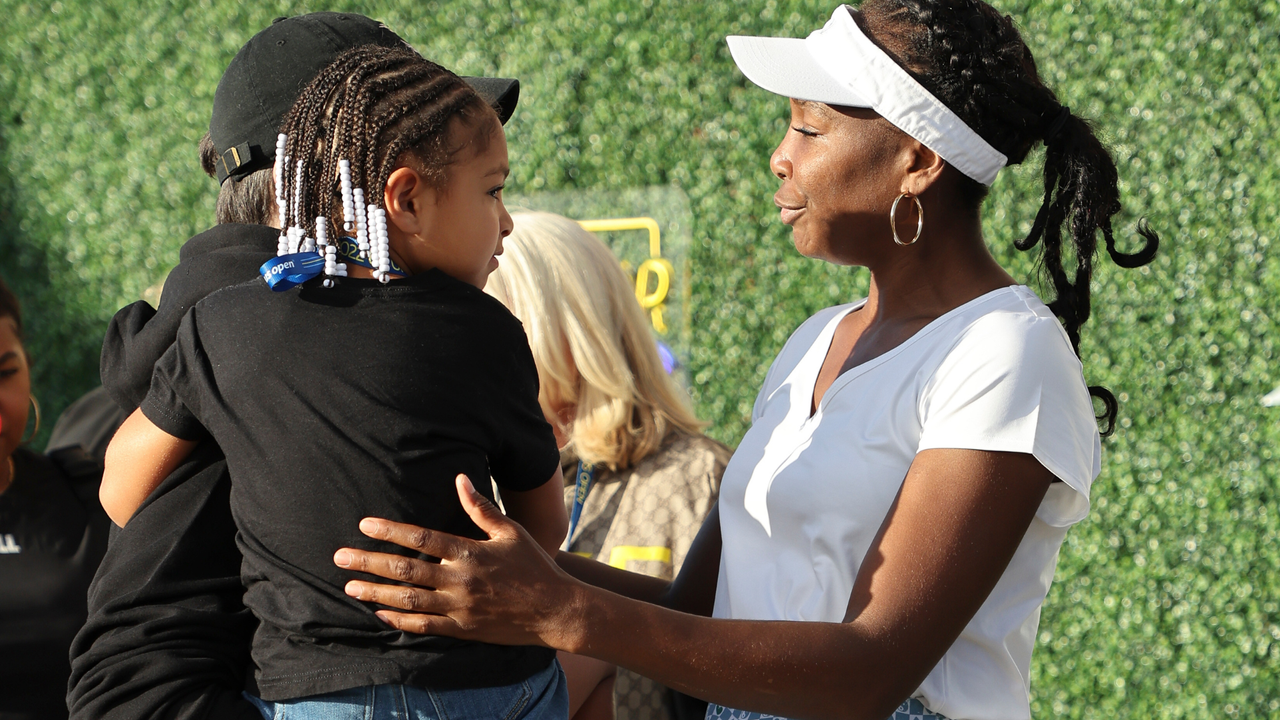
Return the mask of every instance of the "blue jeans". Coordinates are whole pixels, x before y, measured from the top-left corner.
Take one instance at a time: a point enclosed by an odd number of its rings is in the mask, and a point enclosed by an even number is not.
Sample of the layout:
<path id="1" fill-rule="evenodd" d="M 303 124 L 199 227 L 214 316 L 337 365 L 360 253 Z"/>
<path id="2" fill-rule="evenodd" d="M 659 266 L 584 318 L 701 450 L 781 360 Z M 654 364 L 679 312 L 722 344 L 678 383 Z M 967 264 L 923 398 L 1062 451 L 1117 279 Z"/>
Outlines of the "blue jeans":
<path id="1" fill-rule="evenodd" d="M 264 701 L 246 693 L 247 697 L 268 720 L 567 720 L 569 707 L 567 685 L 559 662 L 554 661 L 548 668 L 521 682 L 505 686 L 456 690 L 430 690 L 402 685 L 383 685 L 359 687 L 327 694 L 274 702 Z"/>

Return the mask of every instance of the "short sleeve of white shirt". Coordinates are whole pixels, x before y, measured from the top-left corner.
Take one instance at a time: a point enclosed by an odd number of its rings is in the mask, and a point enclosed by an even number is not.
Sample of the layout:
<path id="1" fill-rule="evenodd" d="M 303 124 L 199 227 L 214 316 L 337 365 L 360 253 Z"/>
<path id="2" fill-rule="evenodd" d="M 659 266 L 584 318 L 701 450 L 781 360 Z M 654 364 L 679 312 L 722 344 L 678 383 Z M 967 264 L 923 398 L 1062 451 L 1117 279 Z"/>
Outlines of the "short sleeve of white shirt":
<path id="1" fill-rule="evenodd" d="M 1082 383 L 1063 383 L 1063 377 L 1078 377 L 1083 371 L 1059 322 L 1039 303 L 1030 313 L 994 313 L 978 319 L 963 332 L 924 387 L 920 401 L 921 433 L 919 450 L 945 448 L 1030 453 L 1067 487 L 1053 487 L 1037 512 L 1041 520 L 1055 527 L 1068 527 L 1088 515 L 1090 482 L 1100 472 L 1100 446 L 1088 391 Z"/>

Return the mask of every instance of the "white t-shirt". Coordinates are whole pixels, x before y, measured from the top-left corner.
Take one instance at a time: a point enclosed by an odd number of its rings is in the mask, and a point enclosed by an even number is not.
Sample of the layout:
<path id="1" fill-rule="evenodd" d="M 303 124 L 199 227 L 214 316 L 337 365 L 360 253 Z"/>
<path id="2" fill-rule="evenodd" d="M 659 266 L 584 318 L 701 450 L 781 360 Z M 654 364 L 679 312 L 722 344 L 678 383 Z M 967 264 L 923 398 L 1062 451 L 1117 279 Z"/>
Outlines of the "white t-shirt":
<path id="1" fill-rule="evenodd" d="M 1100 471 L 1100 440 L 1082 369 L 1058 320 L 1028 287 L 1015 286 L 992 291 L 937 318 L 898 347 L 837 377 L 809 418 L 815 381 L 839 321 L 862 303 L 827 308 L 808 320 L 794 333 L 773 364 L 755 404 L 752 424 L 724 473 L 719 505 L 723 547 L 714 612 L 717 618 L 842 622 L 859 568 L 918 451 L 945 448 L 1031 453 L 1062 482 L 1052 484 L 1006 571 L 970 623 L 915 693 L 931 710 L 957 720 L 1023 720 L 1029 717 L 1029 665 L 1042 602 L 1047 594 L 1066 529 L 1087 516 L 1090 484 Z"/>

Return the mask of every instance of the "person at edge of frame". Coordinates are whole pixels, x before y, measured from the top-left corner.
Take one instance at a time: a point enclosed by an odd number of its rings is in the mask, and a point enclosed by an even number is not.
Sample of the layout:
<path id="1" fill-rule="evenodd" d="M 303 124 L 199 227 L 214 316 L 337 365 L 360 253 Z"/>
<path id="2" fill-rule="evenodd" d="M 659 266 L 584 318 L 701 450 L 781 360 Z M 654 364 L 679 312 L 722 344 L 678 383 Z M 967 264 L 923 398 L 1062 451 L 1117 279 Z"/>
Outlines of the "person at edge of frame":
<path id="1" fill-rule="evenodd" d="M 0 277 L 0 720 L 66 720 L 65 693 L 69 674 L 68 649 L 86 617 L 86 592 L 107 546 L 109 522 L 97 497 L 103 467 L 76 447 L 41 454 L 27 445 L 40 431 L 40 409 L 31 385 L 32 360 L 24 343 L 24 326 L 20 302 Z"/>
<path id="2" fill-rule="evenodd" d="M 72 674 L 67 700 L 72 720 L 159 719 L 260 720 L 260 712 L 242 696 L 254 621 L 241 602 L 240 557 L 229 507 L 229 478 L 219 448 L 206 441 L 146 501 L 128 527 L 117 531 L 89 592 L 89 618 L 71 646 Z M 182 317 L 198 300 L 219 289 L 258 278 L 261 264 L 276 253 L 279 234 L 272 175 L 277 129 L 303 87 L 342 52 L 364 44 L 408 48 L 408 44 L 383 24 L 357 14 L 321 12 L 277 20 L 249 40 L 233 58 L 217 87 L 209 130 L 198 147 L 203 170 L 220 181 L 215 227 L 186 241 L 155 310 L 143 301 L 123 308 L 113 319 L 104 340 L 101 368 L 104 390 L 126 415 L 138 406 L 150 387 L 153 366 L 173 342 Z M 464 78 L 497 109 L 504 124 L 518 103 L 519 82 L 500 78 Z"/>

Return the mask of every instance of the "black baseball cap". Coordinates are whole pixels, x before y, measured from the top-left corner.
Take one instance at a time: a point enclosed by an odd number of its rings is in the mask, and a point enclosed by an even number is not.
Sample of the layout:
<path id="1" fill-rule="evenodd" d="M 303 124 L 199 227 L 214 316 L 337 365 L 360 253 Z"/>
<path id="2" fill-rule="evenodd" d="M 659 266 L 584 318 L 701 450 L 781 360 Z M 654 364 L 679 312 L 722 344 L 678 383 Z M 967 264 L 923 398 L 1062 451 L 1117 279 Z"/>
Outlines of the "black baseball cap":
<path id="1" fill-rule="evenodd" d="M 363 45 L 413 49 L 404 40 L 381 23 L 358 14 L 329 12 L 317 12 L 289 18 L 277 18 L 272 25 L 253 36 L 232 59 L 217 86 L 209 129 L 210 137 L 220 157 L 215 164 L 219 183 L 238 178 L 273 164 L 279 126 L 301 92 L 319 73 L 345 51 Z M 514 111 L 519 98 L 519 82 L 514 79 L 478 77 L 463 77 L 482 98 L 494 106 L 504 124 Z"/>

